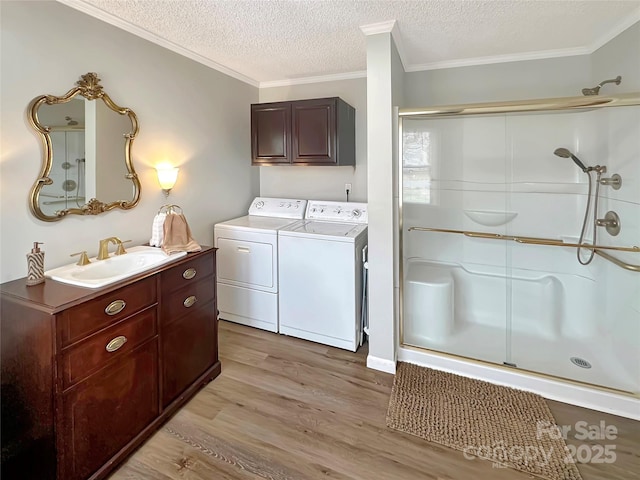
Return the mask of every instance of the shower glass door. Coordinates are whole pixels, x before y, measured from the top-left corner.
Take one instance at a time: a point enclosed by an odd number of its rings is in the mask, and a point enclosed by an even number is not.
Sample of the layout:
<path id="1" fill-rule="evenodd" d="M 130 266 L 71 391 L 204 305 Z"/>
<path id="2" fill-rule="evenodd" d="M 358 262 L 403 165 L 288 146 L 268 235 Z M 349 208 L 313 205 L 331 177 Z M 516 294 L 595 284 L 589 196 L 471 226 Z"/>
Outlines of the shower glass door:
<path id="1" fill-rule="evenodd" d="M 508 250 L 504 243 L 446 231 L 468 232 L 487 231 L 506 234 L 510 211 L 507 189 L 508 167 L 505 137 L 505 118 L 501 116 L 483 116 L 482 118 L 402 119 L 402 151 L 403 287 L 403 339 L 405 344 L 499 364 L 510 363 L 508 301 L 510 282 L 508 272 Z"/>
<path id="2" fill-rule="evenodd" d="M 544 245 L 551 242 L 629 247 L 640 243 L 640 106 L 599 109 L 426 118 L 406 116 L 401 118 L 402 158 L 401 216 L 402 220 L 402 344 L 630 392 L 640 393 L 640 272 L 614 264 L 582 247 L 579 262 L 576 247 Z M 615 237 L 600 226 L 593 230 L 596 191 L 599 205 L 594 218 L 603 219 L 609 210 L 618 213 L 622 229 Z M 587 166 L 607 166 L 598 185 L 595 172 L 585 173 L 570 156 L 553 154 L 559 148 L 566 149 Z M 640 254 L 602 249 L 629 265 L 640 265 Z M 605 180 L 616 173 L 622 176 L 622 188 L 616 189 Z M 588 202 L 592 207 L 583 226 Z"/>

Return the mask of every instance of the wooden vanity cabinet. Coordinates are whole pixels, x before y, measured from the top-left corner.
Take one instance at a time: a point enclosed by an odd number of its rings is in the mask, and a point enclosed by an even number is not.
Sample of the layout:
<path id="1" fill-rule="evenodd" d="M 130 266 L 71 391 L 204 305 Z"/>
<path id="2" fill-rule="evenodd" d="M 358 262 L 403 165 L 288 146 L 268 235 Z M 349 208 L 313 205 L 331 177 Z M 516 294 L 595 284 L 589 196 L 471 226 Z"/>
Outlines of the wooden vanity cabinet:
<path id="1" fill-rule="evenodd" d="M 355 166 L 355 109 L 338 97 L 314 99 L 251 105 L 252 165 L 300 165 Z"/>
<path id="2" fill-rule="evenodd" d="M 1 284 L 2 394 L 2 478 L 79 480 L 104 478 L 201 387 L 220 373 L 217 343 L 217 315 L 215 289 L 215 249 L 207 247 L 174 262 L 121 283 L 95 290 L 75 287 L 48 280 L 38 286 L 26 287 L 23 279 Z"/>
<path id="3" fill-rule="evenodd" d="M 210 345 L 217 345 L 217 324 L 207 320 L 216 316 L 215 294 L 216 284 L 214 275 L 215 265 L 212 258 L 205 256 L 194 260 L 187 266 L 179 265 L 161 273 L 162 294 L 161 321 L 162 338 L 161 342 L 163 363 L 162 380 L 162 405 L 166 408 L 199 376 L 217 360 L 217 349 L 212 349 Z"/>

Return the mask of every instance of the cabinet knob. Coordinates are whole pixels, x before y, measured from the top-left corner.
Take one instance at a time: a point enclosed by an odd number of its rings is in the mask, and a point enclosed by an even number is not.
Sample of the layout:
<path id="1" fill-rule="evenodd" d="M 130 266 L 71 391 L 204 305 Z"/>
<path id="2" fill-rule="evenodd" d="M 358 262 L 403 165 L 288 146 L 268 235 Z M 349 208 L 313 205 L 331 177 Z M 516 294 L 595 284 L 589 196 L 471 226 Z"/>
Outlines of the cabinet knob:
<path id="1" fill-rule="evenodd" d="M 184 300 L 183 305 L 188 308 L 194 305 L 197 301 L 197 300 L 196 296 L 192 296 L 194 295 L 188 297 Z"/>
<path id="2" fill-rule="evenodd" d="M 189 268 L 183 272 L 183 278 L 188 280 L 193 278 L 196 276 L 197 272 L 195 268 Z"/>
<path id="3" fill-rule="evenodd" d="M 123 300 L 118 299 L 120 300 L 115 300 L 108 305 L 104 310 L 107 315 L 115 315 L 123 311 L 126 306 L 126 302 Z"/>
<path id="4" fill-rule="evenodd" d="M 124 336 L 118 336 L 109 341 L 105 348 L 109 352 L 114 352 L 121 348 L 127 341 L 127 338 Z"/>

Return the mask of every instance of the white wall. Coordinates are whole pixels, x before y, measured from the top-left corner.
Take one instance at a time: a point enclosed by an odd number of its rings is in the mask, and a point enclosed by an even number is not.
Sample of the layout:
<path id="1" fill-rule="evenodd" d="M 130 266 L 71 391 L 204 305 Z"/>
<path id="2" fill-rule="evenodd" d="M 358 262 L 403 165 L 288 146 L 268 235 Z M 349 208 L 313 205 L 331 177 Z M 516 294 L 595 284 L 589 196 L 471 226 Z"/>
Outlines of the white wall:
<path id="1" fill-rule="evenodd" d="M 580 95 L 582 88 L 591 86 L 591 63 L 588 55 L 513 62 L 405 73 L 405 87 L 406 103 L 408 107 L 501 101 L 570 96 Z"/>
<path id="2" fill-rule="evenodd" d="M 605 84 L 599 92 L 604 95 L 627 92 L 640 92 L 640 22 L 637 22 L 596 51 L 591 55 L 592 69 L 592 87 L 604 80 L 622 76 L 621 85 Z"/>
<path id="3" fill-rule="evenodd" d="M 260 195 L 268 197 L 277 197 L 345 201 L 345 183 L 351 183 L 350 201 L 367 202 L 367 145 L 366 141 L 367 129 L 367 87 L 366 78 L 355 79 L 267 88 L 260 89 L 259 100 L 262 103 L 315 98 L 339 97 L 356 109 L 356 167 L 298 166 L 270 166 L 253 168 L 260 171 Z"/>
<path id="4" fill-rule="evenodd" d="M 196 240 L 203 245 L 212 245 L 214 222 L 244 214 L 252 198 L 259 193 L 259 173 L 250 166 L 250 104 L 258 100 L 258 89 L 246 84 L 56 2 L 23 2 L 1 1 L 1 115 L 0 204 L 0 282 L 26 276 L 26 255 L 33 241 L 44 242 L 46 269 L 70 262 L 69 254 L 83 250 L 96 255 L 99 239 L 114 235 L 137 244 L 149 241 L 153 216 L 166 201 L 159 187 L 153 166 L 163 160 L 169 160 L 181 168 L 178 180 L 168 200 L 182 206 Z M 142 183 L 141 202 L 134 210 L 109 212 L 98 216 L 72 216 L 53 223 L 39 221 L 29 213 L 27 200 L 29 191 L 40 169 L 42 154 L 38 138 L 28 125 L 25 114 L 28 103 L 36 96 L 44 94 L 62 95 L 72 88 L 81 75 L 90 71 L 97 72 L 106 91 L 118 105 L 130 107 L 138 115 L 140 132 L 133 145 L 133 162 Z"/>

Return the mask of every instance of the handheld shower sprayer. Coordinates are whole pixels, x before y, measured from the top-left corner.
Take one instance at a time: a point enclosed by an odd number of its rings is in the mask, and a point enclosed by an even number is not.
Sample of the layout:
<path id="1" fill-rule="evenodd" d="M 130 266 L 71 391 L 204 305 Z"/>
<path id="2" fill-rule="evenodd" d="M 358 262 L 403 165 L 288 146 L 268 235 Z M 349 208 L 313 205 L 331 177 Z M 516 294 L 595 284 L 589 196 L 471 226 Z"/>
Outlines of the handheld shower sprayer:
<path id="1" fill-rule="evenodd" d="M 621 76 L 618 76 L 614 79 L 605 80 L 599 83 L 596 87 L 590 88 L 584 88 L 582 89 L 582 93 L 585 97 L 586 96 L 598 95 L 599 93 L 600 88 L 604 85 L 608 83 L 614 83 L 618 86 L 621 82 Z"/>
<path id="2" fill-rule="evenodd" d="M 589 169 L 581 162 L 579 158 L 575 156 L 572 152 L 565 148 L 557 148 L 554 152 L 555 155 L 562 158 L 571 158 L 573 161 L 584 173 L 588 173 Z"/>

